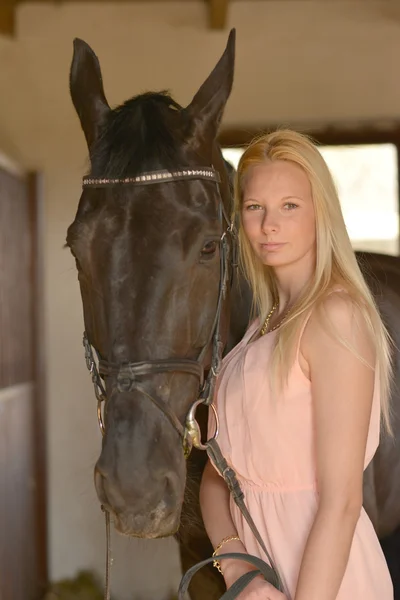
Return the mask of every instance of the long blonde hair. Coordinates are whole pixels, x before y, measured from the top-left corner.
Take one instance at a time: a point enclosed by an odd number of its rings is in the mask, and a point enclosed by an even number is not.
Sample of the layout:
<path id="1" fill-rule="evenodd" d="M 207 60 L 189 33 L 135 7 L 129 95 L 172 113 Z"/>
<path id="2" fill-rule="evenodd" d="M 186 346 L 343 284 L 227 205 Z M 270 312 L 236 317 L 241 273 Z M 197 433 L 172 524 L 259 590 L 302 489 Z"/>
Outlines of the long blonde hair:
<path id="1" fill-rule="evenodd" d="M 307 175 L 311 185 L 316 225 L 316 263 L 314 276 L 304 292 L 277 331 L 271 365 L 273 377 L 282 384 L 286 381 L 295 357 L 294 349 L 302 326 L 312 307 L 322 305 L 321 301 L 335 284 L 345 289 L 365 320 L 376 349 L 376 367 L 379 374 L 381 403 L 381 412 L 387 431 L 391 432 L 389 403 L 392 369 L 390 337 L 381 319 L 373 297 L 359 268 L 346 228 L 338 196 L 332 176 L 321 154 L 308 136 L 290 130 L 280 130 L 258 137 L 247 147 L 239 162 L 235 180 L 234 212 L 233 217 L 238 231 L 241 267 L 253 291 L 254 312 L 259 315 L 261 325 L 279 297 L 273 269 L 263 264 L 254 252 L 244 232 L 242 221 L 242 202 L 246 176 L 251 168 L 269 161 L 289 161 L 301 167 Z M 347 343 L 334 331 L 335 336 L 348 347 Z"/>

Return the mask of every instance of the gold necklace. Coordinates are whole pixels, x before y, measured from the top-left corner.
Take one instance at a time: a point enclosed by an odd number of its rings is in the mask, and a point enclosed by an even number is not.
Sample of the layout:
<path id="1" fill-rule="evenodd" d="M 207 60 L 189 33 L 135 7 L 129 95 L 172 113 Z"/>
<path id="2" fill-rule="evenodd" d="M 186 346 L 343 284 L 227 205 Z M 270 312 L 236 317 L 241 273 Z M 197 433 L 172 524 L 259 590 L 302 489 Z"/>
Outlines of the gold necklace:
<path id="1" fill-rule="evenodd" d="M 267 331 L 269 323 L 270 320 L 278 305 L 278 304 L 276 301 L 275 303 L 270 311 L 267 316 L 260 331 L 260 335 L 264 335 Z"/>
<path id="2" fill-rule="evenodd" d="M 278 306 L 278 305 L 277 301 L 273 306 L 271 310 L 268 314 L 266 318 L 260 331 L 260 335 L 262 336 L 275 330 L 281 325 L 288 315 L 291 309 L 289 308 L 285 313 L 281 320 L 272 328 L 268 331 L 268 326 L 271 318 Z"/>

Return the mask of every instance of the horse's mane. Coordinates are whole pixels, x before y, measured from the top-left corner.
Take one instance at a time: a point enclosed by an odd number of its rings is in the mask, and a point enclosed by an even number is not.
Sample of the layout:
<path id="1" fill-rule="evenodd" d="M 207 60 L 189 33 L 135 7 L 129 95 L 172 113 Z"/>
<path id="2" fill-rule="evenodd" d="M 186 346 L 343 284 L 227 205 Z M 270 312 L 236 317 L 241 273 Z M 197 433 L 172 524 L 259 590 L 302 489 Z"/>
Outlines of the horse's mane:
<path id="1" fill-rule="evenodd" d="M 172 169 L 178 166 L 186 166 L 187 158 L 184 157 L 182 139 L 190 125 L 188 116 L 179 104 L 174 101 L 166 92 L 149 92 L 134 97 L 109 112 L 102 127 L 101 133 L 91 152 L 92 176 L 97 177 L 113 177 L 118 178 L 137 175 L 142 172 L 163 168 Z"/>

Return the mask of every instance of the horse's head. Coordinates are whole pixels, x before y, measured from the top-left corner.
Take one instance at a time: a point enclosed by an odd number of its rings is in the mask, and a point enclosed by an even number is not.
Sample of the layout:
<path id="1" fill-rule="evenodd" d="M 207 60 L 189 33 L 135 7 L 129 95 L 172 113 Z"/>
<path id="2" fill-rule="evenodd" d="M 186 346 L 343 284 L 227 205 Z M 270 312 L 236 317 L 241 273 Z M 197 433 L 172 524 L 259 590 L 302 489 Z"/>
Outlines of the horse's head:
<path id="1" fill-rule="evenodd" d="M 148 93 L 134 98 L 114 110 L 110 109 L 104 93 L 98 59 L 85 42 L 76 39 L 70 77 L 71 94 L 88 144 L 91 168 L 85 181 L 75 220 L 68 229 L 67 242 L 76 260 L 83 305 L 85 328 L 88 341 L 98 354 L 105 395 L 104 434 L 101 454 L 95 468 L 95 485 L 101 503 L 115 515 L 115 525 L 121 532 L 142 537 L 155 537 L 173 534 L 178 527 L 185 486 L 185 462 L 182 441 L 185 418 L 198 393 L 202 370 L 198 363 L 209 366 L 211 353 L 210 337 L 215 323 L 220 284 L 220 239 L 226 227 L 221 206 L 227 209 L 230 201 L 229 181 L 220 150 L 215 142 L 218 128 L 232 86 L 234 65 L 234 32 L 231 32 L 225 52 L 212 72 L 185 109 L 165 94 Z"/>

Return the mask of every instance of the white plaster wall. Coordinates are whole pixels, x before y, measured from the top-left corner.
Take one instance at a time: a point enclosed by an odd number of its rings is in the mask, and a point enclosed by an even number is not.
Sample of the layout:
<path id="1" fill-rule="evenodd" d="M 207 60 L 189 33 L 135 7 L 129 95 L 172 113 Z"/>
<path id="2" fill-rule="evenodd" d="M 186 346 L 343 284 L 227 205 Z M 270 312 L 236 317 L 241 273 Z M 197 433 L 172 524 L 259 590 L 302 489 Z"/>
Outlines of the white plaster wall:
<path id="1" fill-rule="evenodd" d="M 100 57 L 107 95 L 112 105 L 144 90 L 169 88 L 182 105 L 190 99 L 218 59 L 226 43 L 227 33 L 207 29 L 206 3 L 194 1 L 175 2 L 56 4 L 30 4 L 19 7 L 17 33 L 14 39 L 0 38 L 0 148 L 24 166 L 41 170 L 44 176 L 46 228 L 45 235 L 45 280 L 49 456 L 49 527 L 50 571 L 53 578 L 74 574 L 78 568 L 94 568 L 101 573 L 104 562 L 104 529 L 92 482 L 92 469 L 101 443 L 95 416 L 95 402 L 81 347 L 82 318 L 80 300 L 73 262 L 63 245 L 67 226 L 73 219 L 80 193 L 80 179 L 85 167 L 86 147 L 68 94 L 68 73 L 75 35 L 88 41 Z M 229 26 L 237 27 L 237 63 L 235 87 L 225 115 L 224 126 L 260 126 L 270 123 L 282 124 L 393 120 L 400 118 L 400 15 L 392 3 L 285 0 L 238 0 L 230 5 Z M 166 598 L 179 579 L 179 569 L 174 540 L 142 542 L 117 538 L 114 543 L 113 586 L 116 600 Z"/>

